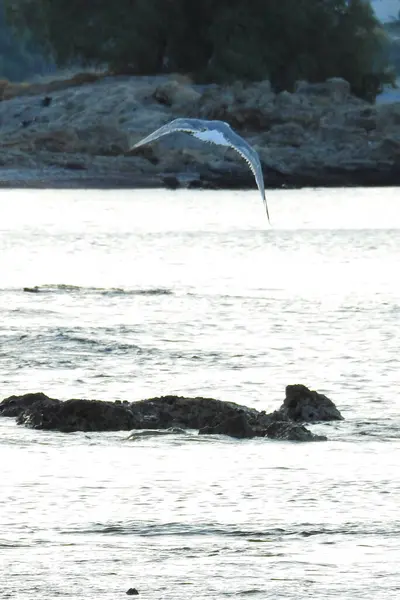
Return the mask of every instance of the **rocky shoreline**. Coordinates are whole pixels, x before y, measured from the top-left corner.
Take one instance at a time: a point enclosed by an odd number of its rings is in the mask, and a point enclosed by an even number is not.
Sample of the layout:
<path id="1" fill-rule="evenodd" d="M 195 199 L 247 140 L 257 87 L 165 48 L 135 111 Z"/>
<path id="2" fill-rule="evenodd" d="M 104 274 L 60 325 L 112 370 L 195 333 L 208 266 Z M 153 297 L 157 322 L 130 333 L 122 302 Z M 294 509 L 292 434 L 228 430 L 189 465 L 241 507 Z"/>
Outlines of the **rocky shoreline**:
<path id="1" fill-rule="evenodd" d="M 202 397 L 190 398 L 170 395 L 133 402 L 121 401 L 109 402 L 81 399 L 74 399 L 63 401 L 51 398 L 42 393 L 31 393 L 5 398 L 0 404 L 0 417 L 15 417 L 17 424 L 40 430 L 53 430 L 66 433 L 78 431 L 113 431 L 191 429 L 198 430 L 199 435 L 225 435 L 236 438 L 245 438 L 262 437 L 272 439 L 296 441 L 325 441 L 327 437 L 314 434 L 303 425 L 307 423 L 343 420 L 342 415 L 329 398 L 300 384 L 287 386 L 284 402 L 279 409 L 269 414 L 235 403 Z"/>
<path id="2" fill-rule="evenodd" d="M 184 134 L 169 136 L 152 145 L 131 151 L 132 144 L 163 124 L 176 117 L 196 117 L 226 120 L 258 150 L 263 167 L 266 188 L 329 186 L 391 186 L 400 184 L 400 103 L 372 105 L 352 96 L 347 81 L 336 78 L 321 84 L 298 83 L 295 92 L 274 93 L 268 81 L 250 84 L 196 86 L 183 76 L 128 77 L 83 73 L 70 79 L 38 84 L 18 85 L 0 81 L 0 187 L 67 188 L 144 188 L 148 187 L 226 189 L 255 189 L 254 180 L 245 163 L 233 152 L 199 142 Z"/>

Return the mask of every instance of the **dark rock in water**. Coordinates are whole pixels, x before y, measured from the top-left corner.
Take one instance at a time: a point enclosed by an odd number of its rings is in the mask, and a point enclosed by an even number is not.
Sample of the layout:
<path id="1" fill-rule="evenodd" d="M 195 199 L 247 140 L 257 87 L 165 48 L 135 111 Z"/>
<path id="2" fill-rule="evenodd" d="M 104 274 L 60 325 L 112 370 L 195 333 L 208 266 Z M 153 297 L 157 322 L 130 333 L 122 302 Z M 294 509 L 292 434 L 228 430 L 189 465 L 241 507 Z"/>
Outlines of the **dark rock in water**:
<path id="1" fill-rule="evenodd" d="M 135 588 L 131 588 L 125 593 L 128 595 L 138 595 L 139 593 L 137 589 Z"/>
<path id="2" fill-rule="evenodd" d="M 24 287 L 23 290 L 24 292 L 33 293 L 38 293 L 40 292 L 40 288 L 37 286 L 33 286 L 35 287 Z"/>
<path id="3" fill-rule="evenodd" d="M 136 423 L 129 405 L 119 405 L 109 402 L 95 401 L 80 399 L 74 399 L 63 402 L 59 400 L 52 399 L 41 393 L 35 394 L 26 394 L 22 396 L 12 396 L 0 402 L 0 416 L 17 416 L 17 423 L 37 429 L 59 430 L 64 432 L 81 431 L 107 431 L 130 430 L 136 427 Z"/>
<path id="4" fill-rule="evenodd" d="M 249 424 L 246 415 L 240 412 L 239 413 L 222 421 L 215 425 L 206 426 L 199 429 L 199 434 L 219 434 L 226 435 L 237 438 L 250 438 L 255 436 L 256 434 Z"/>
<path id="5" fill-rule="evenodd" d="M 297 422 L 336 420 L 343 418 L 332 402 L 325 396 L 300 385 L 294 385 L 286 387 L 286 400 L 280 409 L 269 414 L 235 403 L 200 397 L 192 398 L 170 395 L 129 403 L 125 401 L 107 402 L 93 400 L 75 399 L 64 401 L 53 399 L 41 393 L 12 396 L 0 402 L 0 416 L 16 417 L 18 423 L 32 428 L 54 430 L 65 432 L 84 431 L 152 430 L 149 435 L 154 435 L 154 430 L 162 430 L 176 433 L 186 429 L 198 429 L 200 434 L 220 434 L 238 438 L 267 437 L 273 439 L 306 441 L 327 439 L 323 436 L 316 436 Z"/>
<path id="6" fill-rule="evenodd" d="M 173 427 L 178 427 L 190 429 L 199 429 L 209 426 L 213 426 L 234 416 L 241 412 L 245 414 L 249 420 L 256 421 L 259 414 L 257 410 L 242 406 L 235 403 L 200 397 L 191 398 L 169 395 L 132 403 L 130 406 L 140 429 L 163 429 Z"/>
<path id="7" fill-rule="evenodd" d="M 9 417 L 18 417 L 28 410 L 34 405 L 36 406 L 36 410 L 48 409 L 53 403 L 58 405 L 59 401 L 55 400 L 40 392 L 36 393 L 28 393 L 20 396 L 14 395 L 3 400 L 0 404 L 0 416 Z"/>
<path id="8" fill-rule="evenodd" d="M 343 418 L 339 411 L 331 400 L 324 395 L 317 392 L 309 390 L 306 386 L 299 384 L 294 385 L 288 385 L 286 388 L 286 397 L 281 407 L 279 412 L 283 412 L 288 418 L 294 421 L 312 422 L 323 421 L 342 420 Z"/>
<path id="9" fill-rule="evenodd" d="M 199 430 L 199 434 L 218 434 L 227 435 L 231 437 L 240 438 L 266 437 L 272 439 L 279 440 L 302 441 L 325 441 L 327 437 L 315 435 L 302 425 L 299 425 L 277 411 L 268 415 L 265 413 L 259 413 L 257 420 L 252 423 L 253 427 L 249 424 L 247 416 L 242 412 L 215 425 L 203 427 Z"/>
<path id="10" fill-rule="evenodd" d="M 315 435 L 303 426 L 289 421 L 274 421 L 268 425 L 265 431 L 265 437 L 272 439 L 278 440 L 301 441 L 325 441 L 327 440 L 326 436 Z"/>

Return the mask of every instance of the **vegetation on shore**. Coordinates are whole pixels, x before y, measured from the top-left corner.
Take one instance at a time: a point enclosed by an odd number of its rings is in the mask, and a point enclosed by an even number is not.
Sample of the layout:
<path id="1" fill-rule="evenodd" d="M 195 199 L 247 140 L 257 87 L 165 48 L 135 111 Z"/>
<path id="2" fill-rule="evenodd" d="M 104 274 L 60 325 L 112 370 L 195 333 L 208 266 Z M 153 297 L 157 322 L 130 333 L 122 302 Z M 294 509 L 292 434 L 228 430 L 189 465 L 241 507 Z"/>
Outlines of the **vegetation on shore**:
<path id="1" fill-rule="evenodd" d="M 349 81 L 353 92 L 361 97 L 373 100 L 383 84 L 394 80 L 389 68 L 388 39 L 383 27 L 375 17 L 369 3 L 362 0 L 245 0 L 203 0 L 197 3 L 190 0 L 119 0 L 113 3 L 103 0 L 3 0 L 8 20 L 21 35 L 30 35 L 59 66 L 81 63 L 90 65 L 104 64 L 115 73 L 150 74 L 165 72 L 189 73 L 197 82 L 230 82 L 236 80 L 270 80 L 275 90 L 293 90 L 296 80 L 322 81 L 330 77 L 342 77 Z"/>
<path id="2" fill-rule="evenodd" d="M 43 72 L 48 64 L 48 63 L 38 45 L 34 40 L 30 31 L 27 27 L 16 36 L 6 20 L 3 3 L 0 1 L 0 79 L 7 79 L 11 81 L 20 81 L 30 77 L 31 75 Z"/>

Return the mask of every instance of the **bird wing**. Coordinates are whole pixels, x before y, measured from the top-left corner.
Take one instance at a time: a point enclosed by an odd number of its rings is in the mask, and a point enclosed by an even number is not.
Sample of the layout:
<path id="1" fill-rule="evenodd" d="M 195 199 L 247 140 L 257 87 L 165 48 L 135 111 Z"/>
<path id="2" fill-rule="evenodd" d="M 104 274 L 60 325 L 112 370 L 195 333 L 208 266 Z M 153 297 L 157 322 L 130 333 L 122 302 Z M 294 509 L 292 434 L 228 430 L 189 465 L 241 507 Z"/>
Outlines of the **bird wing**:
<path id="1" fill-rule="evenodd" d="M 194 133 L 199 129 L 194 125 L 193 120 L 178 118 L 163 126 L 158 129 L 132 146 L 134 148 L 136 148 L 151 142 L 163 136 L 173 133 L 178 132 Z"/>
<path id="2" fill-rule="evenodd" d="M 247 163 L 253 174 L 262 197 L 269 222 L 270 220 L 266 197 L 265 194 L 264 181 L 261 163 L 258 154 L 242 137 L 237 134 L 228 126 L 230 130 L 226 136 L 228 141 L 230 142 L 230 147 L 236 151 Z"/>
<path id="3" fill-rule="evenodd" d="M 269 223 L 270 219 L 265 193 L 263 173 L 258 153 L 240 136 L 233 131 L 229 124 L 221 121 L 209 121 L 197 119 L 190 119 L 178 118 L 161 127 L 132 146 L 132 148 L 136 148 L 156 140 L 163 136 L 177 132 L 185 132 L 191 134 L 208 130 L 212 131 L 216 130 L 221 133 L 229 146 L 233 149 L 246 161 L 254 176 L 263 200 Z"/>

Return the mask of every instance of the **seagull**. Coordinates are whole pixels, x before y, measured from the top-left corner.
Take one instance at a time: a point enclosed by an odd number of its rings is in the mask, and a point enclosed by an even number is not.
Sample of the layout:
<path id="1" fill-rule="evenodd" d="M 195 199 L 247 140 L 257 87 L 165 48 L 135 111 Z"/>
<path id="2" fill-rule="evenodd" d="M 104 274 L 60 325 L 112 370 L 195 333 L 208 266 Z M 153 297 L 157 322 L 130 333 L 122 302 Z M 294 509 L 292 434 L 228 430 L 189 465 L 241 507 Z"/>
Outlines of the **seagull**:
<path id="1" fill-rule="evenodd" d="M 218 120 L 186 119 L 182 118 L 178 118 L 156 130 L 132 146 L 136 148 L 149 143 L 163 136 L 177 132 L 185 132 L 202 141 L 232 148 L 246 161 L 254 176 L 264 204 L 269 222 L 270 222 L 268 207 L 265 195 L 264 182 L 261 164 L 258 154 L 247 142 L 232 129 L 228 123 Z"/>

